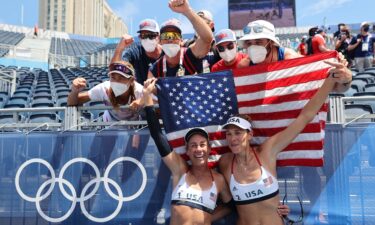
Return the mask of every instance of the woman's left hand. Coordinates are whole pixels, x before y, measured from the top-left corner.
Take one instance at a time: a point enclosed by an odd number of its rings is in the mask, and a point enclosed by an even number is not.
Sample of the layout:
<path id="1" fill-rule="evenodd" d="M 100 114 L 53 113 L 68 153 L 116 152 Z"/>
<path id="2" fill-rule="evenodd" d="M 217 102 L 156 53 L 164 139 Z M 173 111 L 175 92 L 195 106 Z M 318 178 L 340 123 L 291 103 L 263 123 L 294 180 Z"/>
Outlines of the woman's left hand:
<path id="1" fill-rule="evenodd" d="M 279 204 L 277 211 L 280 217 L 287 216 L 290 212 L 290 207 L 289 209 L 288 205 Z"/>
<path id="2" fill-rule="evenodd" d="M 348 63 L 344 56 L 343 57 L 342 53 L 339 53 L 338 62 L 332 62 L 326 61 L 324 62 L 334 67 L 330 69 L 329 72 L 333 79 L 339 84 L 345 84 L 343 85 L 350 83 L 352 79 L 352 72 L 347 67 Z"/>
<path id="3" fill-rule="evenodd" d="M 144 104 L 143 99 L 142 101 L 142 97 L 141 99 L 137 99 L 130 103 L 129 107 L 131 110 L 136 112 L 142 109 Z"/>

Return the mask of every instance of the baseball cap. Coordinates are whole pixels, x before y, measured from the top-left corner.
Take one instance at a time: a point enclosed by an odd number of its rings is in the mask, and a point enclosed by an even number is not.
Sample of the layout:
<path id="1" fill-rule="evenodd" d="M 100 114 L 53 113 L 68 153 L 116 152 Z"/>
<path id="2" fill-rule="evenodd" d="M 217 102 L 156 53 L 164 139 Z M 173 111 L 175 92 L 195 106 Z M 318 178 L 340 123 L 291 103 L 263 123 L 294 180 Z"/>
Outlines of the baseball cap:
<path id="1" fill-rule="evenodd" d="M 116 73 L 117 74 L 119 74 L 127 78 L 130 78 L 134 76 L 134 70 L 130 68 L 123 63 L 119 62 L 114 62 L 109 65 L 109 71 L 108 75 Z"/>
<path id="2" fill-rule="evenodd" d="M 155 20 L 151 19 L 144 19 L 146 20 L 142 20 L 139 25 L 139 30 L 136 32 L 140 33 L 142 31 L 150 31 L 155 33 L 159 33 L 159 26 L 157 22 Z"/>
<path id="3" fill-rule="evenodd" d="M 207 10 L 201 10 L 197 12 L 197 16 L 198 15 L 203 18 L 212 22 L 213 21 L 213 17 L 212 13 Z"/>
<path id="4" fill-rule="evenodd" d="M 190 130 L 186 133 L 184 138 L 185 142 L 185 143 L 189 143 L 188 142 L 193 135 L 198 134 L 202 135 L 204 137 L 208 140 L 209 138 L 208 132 L 203 128 L 199 127 L 195 127 L 190 129 L 188 129 Z"/>
<path id="5" fill-rule="evenodd" d="M 234 125 L 243 129 L 251 131 L 251 126 L 250 122 L 245 119 L 242 119 L 244 118 L 234 116 L 234 117 L 229 118 L 227 122 L 227 123 L 222 126 L 223 129 L 227 129 L 225 128 L 229 125 Z"/>
<path id="6" fill-rule="evenodd" d="M 223 29 L 219 31 L 215 34 L 215 44 L 217 45 L 224 42 L 234 42 L 236 41 L 236 37 L 234 33 L 231 29 Z"/>
<path id="7" fill-rule="evenodd" d="M 173 18 L 171 19 L 170 19 L 164 22 L 161 26 L 160 33 L 162 33 L 166 30 L 165 29 L 169 28 L 173 28 L 177 29 L 179 33 L 182 33 L 181 29 L 181 25 L 180 21 L 174 18 Z"/>
<path id="8" fill-rule="evenodd" d="M 267 21 L 263 20 L 255 20 L 257 21 L 250 22 L 244 29 L 244 33 L 245 35 L 241 38 L 239 39 L 238 43 L 242 48 L 245 41 L 249 40 L 262 39 L 267 39 L 271 40 L 278 46 L 280 46 L 279 42 L 276 38 L 275 33 L 275 28 L 273 24 Z"/>
<path id="9" fill-rule="evenodd" d="M 369 22 L 365 21 L 361 23 L 361 27 L 365 26 L 365 25 L 369 26 L 371 24 Z"/>

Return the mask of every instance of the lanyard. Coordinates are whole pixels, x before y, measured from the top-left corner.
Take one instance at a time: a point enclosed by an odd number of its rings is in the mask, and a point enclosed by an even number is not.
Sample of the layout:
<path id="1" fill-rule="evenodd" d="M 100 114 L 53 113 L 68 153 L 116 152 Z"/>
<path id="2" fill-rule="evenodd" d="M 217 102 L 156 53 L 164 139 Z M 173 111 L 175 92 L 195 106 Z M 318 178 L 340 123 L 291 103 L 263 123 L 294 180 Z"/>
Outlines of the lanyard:
<path id="1" fill-rule="evenodd" d="M 181 47 L 180 51 L 179 68 L 176 75 L 179 76 L 184 76 L 185 72 L 185 69 L 183 67 L 184 51 L 183 47 L 182 49 Z M 167 66 L 166 57 L 164 54 L 163 59 L 163 76 L 166 77 L 167 71 Z"/>

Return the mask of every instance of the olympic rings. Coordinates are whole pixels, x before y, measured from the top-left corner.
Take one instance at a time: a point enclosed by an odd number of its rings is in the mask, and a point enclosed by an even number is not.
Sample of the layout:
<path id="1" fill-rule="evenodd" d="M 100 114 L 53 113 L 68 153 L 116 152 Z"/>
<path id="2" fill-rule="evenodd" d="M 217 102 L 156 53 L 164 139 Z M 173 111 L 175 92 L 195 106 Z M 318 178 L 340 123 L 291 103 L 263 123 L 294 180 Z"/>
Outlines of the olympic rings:
<path id="1" fill-rule="evenodd" d="M 106 169 L 103 177 L 100 177 L 100 173 L 99 169 L 91 160 L 84 158 L 75 158 L 70 160 L 64 164 L 60 171 L 59 177 L 57 177 L 50 163 L 42 159 L 37 158 L 31 159 L 23 163 L 16 172 L 15 181 L 16 192 L 25 200 L 31 202 L 35 202 L 37 211 L 42 218 L 48 222 L 57 223 L 61 222 L 68 218 L 73 212 L 77 203 L 80 203 L 80 207 L 82 212 L 89 220 L 100 223 L 107 222 L 113 219 L 120 213 L 123 203 L 123 202 L 132 201 L 141 195 L 146 187 L 147 179 L 147 174 L 143 165 L 137 160 L 131 157 L 120 157 L 111 162 Z M 122 161 L 128 161 L 137 165 L 142 173 L 142 183 L 138 191 L 128 197 L 124 197 L 121 187 L 113 179 L 109 178 L 109 173 L 113 166 Z M 49 171 L 51 178 L 45 181 L 38 189 L 35 197 L 30 197 L 23 192 L 20 186 L 20 177 L 23 170 L 32 163 L 39 163 L 45 166 Z M 106 191 L 113 199 L 118 201 L 118 204 L 114 212 L 109 216 L 102 218 L 94 217 L 86 210 L 84 202 L 94 196 L 98 190 L 101 182 L 103 182 Z M 64 197 L 73 203 L 67 212 L 62 216 L 58 218 L 53 218 L 46 215 L 41 209 L 40 202 L 48 197 L 52 192 L 57 182 L 59 187 L 59 188 Z M 88 182 L 83 188 L 79 198 L 72 183 L 65 179 L 64 178 L 64 174 L 68 167 L 77 162 L 86 163 L 92 167 L 95 173 L 96 177 Z M 117 195 L 113 193 L 109 185 L 110 184 L 117 190 Z M 93 184 L 95 185 L 92 191 L 86 195 L 86 193 Z M 64 185 L 65 185 L 70 189 L 71 195 L 66 192 Z M 46 192 L 42 195 L 43 191 L 48 185 L 50 186 Z"/>

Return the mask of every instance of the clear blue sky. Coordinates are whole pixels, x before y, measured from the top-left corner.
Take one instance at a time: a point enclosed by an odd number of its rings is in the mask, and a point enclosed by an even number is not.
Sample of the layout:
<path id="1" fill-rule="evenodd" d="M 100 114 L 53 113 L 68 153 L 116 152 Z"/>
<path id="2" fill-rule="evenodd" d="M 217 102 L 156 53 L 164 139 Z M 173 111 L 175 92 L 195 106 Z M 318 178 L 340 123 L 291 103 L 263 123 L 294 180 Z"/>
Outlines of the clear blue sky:
<path id="1" fill-rule="evenodd" d="M 327 24 L 336 24 L 341 22 L 350 23 L 360 23 L 363 21 L 375 21 L 375 0 L 296 0 L 297 26 L 302 26 L 319 25 L 323 24 L 323 19 L 325 16 Z M 112 9 L 120 16 L 121 16 L 128 26 L 129 30 L 133 35 L 136 32 L 139 21 L 145 18 L 154 18 L 160 23 L 171 17 L 175 17 L 182 20 L 184 33 L 190 33 L 192 28 L 186 20 L 179 15 L 172 12 L 168 7 L 168 0 L 107 0 Z M 22 24 L 21 7 L 23 4 L 23 25 L 31 27 L 38 22 L 38 0 L 12 0 L 0 6 L 0 23 L 18 25 Z M 216 30 L 228 27 L 228 19 L 227 0 L 190 0 L 190 3 L 195 10 L 203 9 L 207 9 L 213 12 Z"/>

